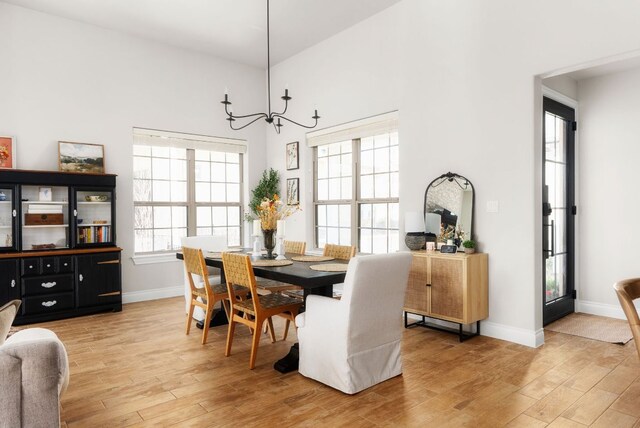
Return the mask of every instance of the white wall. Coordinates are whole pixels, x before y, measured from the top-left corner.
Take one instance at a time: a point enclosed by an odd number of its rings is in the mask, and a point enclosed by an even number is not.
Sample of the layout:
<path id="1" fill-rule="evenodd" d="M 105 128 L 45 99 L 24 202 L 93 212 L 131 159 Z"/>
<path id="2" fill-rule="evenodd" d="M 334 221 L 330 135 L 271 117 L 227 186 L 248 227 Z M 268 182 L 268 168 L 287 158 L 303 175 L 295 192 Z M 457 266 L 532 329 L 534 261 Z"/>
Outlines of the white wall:
<path id="1" fill-rule="evenodd" d="M 430 180 L 443 172 L 452 171 L 469 177 L 476 189 L 475 235 L 483 251 L 490 253 L 490 318 L 483 325 L 484 333 L 530 345 L 540 344 L 542 292 L 541 265 L 541 187 L 539 182 L 541 166 L 540 74 L 640 48 L 640 4 L 630 2 L 562 1 L 513 2 L 508 0 L 470 1 L 406 0 L 278 65 L 274 70 L 274 85 L 290 82 L 294 97 L 294 111 L 299 118 L 315 102 L 324 114 L 321 126 L 329 126 L 396 109 L 400 110 L 400 213 L 420 209 L 425 189 Z M 305 215 L 296 219 L 296 231 L 305 230 L 309 244 L 312 239 L 311 150 L 301 153 Z M 285 143 L 303 138 L 302 130 L 288 130 L 280 136 L 268 135 L 269 166 L 282 167 Z M 499 201 L 499 213 L 486 213 L 487 201 Z"/>
<path id="2" fill-rule="evenodd" d="M 57 140 L 105 144 L 106 171 L 117 175 L 117 244 L 123 248 L 123 292 L 138 299 L 164 293 L 146 295 L 140 291 L 179 286 L 183 282 L 180 263 L 171 263 L 135 266 L 130 259 L 133 253 L 132 152 L 132 127 L 139 127 L 216 136 L 248 139 L 249 145 L 249 161 L 245 169 L 247 184 L 253 187 L 266 164 L 265 157 L 264 127 L 255 126 L 243 132 L 229 131 L 220 102 L 225 87 L 229 87 L 236 102 L 236 111 L 256 111 L 264 107 L 265 80 L 264 71 L 199 54 L 166 46 L 76 22 L 0 3 L 0 122 L 0 133 L 18 137 L 17 164 L 20 169 L 57 170 Z"/>
<path id="3" fill-rule="evenodd" d="M 640 115 L 640 68 L 579 81 L 578 86 L 580 101 L 580 120 L 578 128 L 580 143 L 579 160 L 581 174 L 577 177 L 580 184 L 580 225 L 577 233 L 580 243 L 578 298 L 584 311 L 609 315 L 622 314 L 612 286 L 618 280 L 640 276 L 640 249 L 634 245 L 634 241 L 640 234 L 640 223 L 638 217 L 640 206 L 637 188 L 640 181 L 640 171 L 637 164 L 640 157 L 640 124 L 637 119 Z"/>

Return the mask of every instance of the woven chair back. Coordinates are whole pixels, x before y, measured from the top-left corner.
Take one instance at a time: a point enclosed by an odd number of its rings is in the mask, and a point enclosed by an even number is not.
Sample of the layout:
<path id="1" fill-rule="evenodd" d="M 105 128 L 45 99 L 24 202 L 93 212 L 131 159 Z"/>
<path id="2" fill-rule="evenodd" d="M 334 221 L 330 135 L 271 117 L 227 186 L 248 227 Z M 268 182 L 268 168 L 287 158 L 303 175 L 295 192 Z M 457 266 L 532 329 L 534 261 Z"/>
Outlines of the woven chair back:
<path id="1" fill-rule="evenodd" d="M 346 246 L 331 244 L 325 244 L 323 255 L 326 256 L 341 260 L 349 260 L 356 255 L 356 246 Z"/>
<path id="2" fill-rule="evenodd" d="M 250 289 L 254 309 L 257 313 L 258 308 L 256 306 L 260 306 L 258 299 L 252 297 L 258 296 L 255 277 L 251 263 L 248 255 L 223 252 L 222 257 L 228 293 L 232 302 L 237 300 L 233 285 L 242 286 Z"/>
<path id="3" fill-rule="evenodd" d="M 189 284 L 193 295 L 202 293 L 202 288 L 197 287 L 193 277 L 195 275 L 201 277 L 205 294 L 207 298 L 211 298 L 213 293 L 209 281 L 208 272 L 202 251 L 201 249 L 182 247 L 183 258 Z"/>
<path id="4" fill-rule="evenodd" d="M 306 250 L 306 242 L 300 241 L 286 241 L 285 239 L 284 243 L 285 249 L 285 253 L 288 253 L 304 255 Z"/>

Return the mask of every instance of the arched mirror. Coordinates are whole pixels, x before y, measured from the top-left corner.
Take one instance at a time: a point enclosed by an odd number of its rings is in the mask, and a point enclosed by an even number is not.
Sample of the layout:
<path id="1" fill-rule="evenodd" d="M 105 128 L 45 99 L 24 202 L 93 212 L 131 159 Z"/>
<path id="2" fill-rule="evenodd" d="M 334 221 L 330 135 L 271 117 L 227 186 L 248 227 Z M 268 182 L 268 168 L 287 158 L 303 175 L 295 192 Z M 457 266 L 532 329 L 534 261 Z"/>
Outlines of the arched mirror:
<path id="1" fill-rule="evenodd" d="M 474 198 L 474 187 L 468 179 L 456 173 L 448 172 L 433 180 L 426 189 L 424 203 L 424 211 L 427 239 L 429 241 L 441 242 L 450 239 L 454 241 L 455 245 L 459 246 L 463 240 L 472 239 L 473 227 Z"/>

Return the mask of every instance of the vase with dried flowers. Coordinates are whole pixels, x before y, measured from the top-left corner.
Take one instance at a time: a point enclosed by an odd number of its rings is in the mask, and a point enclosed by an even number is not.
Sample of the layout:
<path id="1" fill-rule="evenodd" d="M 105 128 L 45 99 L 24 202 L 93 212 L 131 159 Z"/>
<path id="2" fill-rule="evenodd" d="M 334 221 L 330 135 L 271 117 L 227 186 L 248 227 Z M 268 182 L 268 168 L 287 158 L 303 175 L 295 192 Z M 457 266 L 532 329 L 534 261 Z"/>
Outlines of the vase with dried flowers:
<path id="1" fill-rule="evenodd" d="M 277 224 L 278 220 L 283 220 L 291 215 L 300 209 L 299 206 L 290 206 L 282 203 L 278 195 L 274 194 L 273 199 L 263 198 L 261 202 L 256 208 L 257 214 L 261 224 L 261 227 L 264 239 L 264 245 L 267 251 L 266 258 L 271 259 L 276 258 L 272 251 L 275 247 L 275 233 L 277 230 Z"/>

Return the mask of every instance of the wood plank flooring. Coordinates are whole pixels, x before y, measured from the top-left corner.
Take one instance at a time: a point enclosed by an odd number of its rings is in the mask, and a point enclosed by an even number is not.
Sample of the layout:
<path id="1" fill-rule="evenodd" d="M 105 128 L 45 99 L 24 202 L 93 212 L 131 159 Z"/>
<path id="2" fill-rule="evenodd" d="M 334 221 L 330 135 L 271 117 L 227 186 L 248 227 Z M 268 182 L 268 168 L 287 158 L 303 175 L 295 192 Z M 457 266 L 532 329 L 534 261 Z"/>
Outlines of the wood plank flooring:
<path id="1" fill-rule="evenodd" d="M 194 328 L 190 336 L 184 335 L 184 303 L 181 297 L 126 305 L 122 313 L 111 313 L 41 324 L 57 333 L 66 345 L 69 354 L 71 375 L 70 386 L 62 401 L 61 424 L 67 427 L 131 426 L 142 427 L 176 426 L 193 427 L 273 426 L 372 427 L 418 426 L 423 427 L 640 427 L 640 363 L 631 342 L 624 347 L 547 331 L 545 346 L 535 349 L 480 336 L 460 344 L 455 336 L 420 328 L 405 330 L 403 344 L 404 374 L 353 396 L 348 396 L 294 373 L 283 375 L 272 369 L 273 362 L 287 353 L 296 336 L 290 332 L 290 341 L 272 344 L 263 336 L 254 371 L 248 369 L 250 338 L 247 328 L 237 327 L 232 357 L 224 358 L 225 326 L 211 329 L 207 345 L 200 346 L 200 330 Z M 281 338 L 284 323 L 278 322 L 276 328 Z"/>

